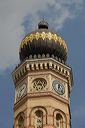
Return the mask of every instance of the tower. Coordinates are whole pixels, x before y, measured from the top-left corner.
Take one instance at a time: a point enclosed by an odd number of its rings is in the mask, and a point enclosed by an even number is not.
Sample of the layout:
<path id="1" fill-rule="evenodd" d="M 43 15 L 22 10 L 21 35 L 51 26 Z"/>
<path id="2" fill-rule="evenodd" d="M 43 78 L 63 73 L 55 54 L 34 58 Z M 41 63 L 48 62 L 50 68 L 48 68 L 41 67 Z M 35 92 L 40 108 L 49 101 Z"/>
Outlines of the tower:
<path id="1" fill-rule="evenodd" d="M 70 102 L 70 95 L 72 88 L 72 71 L 70 67 L 66 65 L 67 55 L 67 46 L 63 38 L 60 37 L 57 33 L 52 30 L 49 29 L 49 26 L 47 22 L 43 21 L 41 21 L 38 25 L 38 29 L 28 34 L 22 41 L 20 45 L 19 53 L 20 57 L 20 63 L 15 69 L 12 74 L 14 83 L 15 85 L 15 92 L 14 113 L 14 128 L 69 128 L 71 127 L 71 123 Z"/>

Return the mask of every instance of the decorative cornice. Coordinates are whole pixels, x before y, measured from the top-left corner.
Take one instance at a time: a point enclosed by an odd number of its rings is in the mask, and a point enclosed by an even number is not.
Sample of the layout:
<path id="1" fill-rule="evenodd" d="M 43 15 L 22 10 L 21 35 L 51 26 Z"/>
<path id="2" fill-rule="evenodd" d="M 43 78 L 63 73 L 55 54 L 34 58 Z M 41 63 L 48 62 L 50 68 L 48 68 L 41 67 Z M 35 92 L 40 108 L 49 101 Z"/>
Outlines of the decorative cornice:
<path id="1" fill-rule="evenodd" d="M 32 34 L 31 34 L 25 37 L 22 41 L 20 47 L 20 51 L 22 47 L 23 48 L 24 45 L 26 45 L 31 42 L 35 39 L 37 40 L 42 39 L 43 40 L 48 39 L 49 40 L 53 40 L 60 45 L 62 45 L 66 51 L 67 52 L 68 51 L 67 46 L 65 42 L 59 35 L 51 33 L 52 32 L 45 33 L 47 32 L 40 32 L 42 33 L 37 32 Z"/>
<path id="2" fill-rule="evenodd" d="M 71 91 L 72 85 L 72 72 L 70 67 L 66 66 L 66 65 L 54 60 L 55 59 L 49 58 L 45 58 L 47 59 L 38 59 L 38 62 L 37 59 L 27 60 L 23 63 L 17 68 L 16 68 L 12 74 L 15 85 L 16 85 L 17 81 L 18 82 L 29 73 L 34 72 L 45 71 L 49 72 L 47 71 L 52 71 L 59 74 L 60 75 L 68 80 L 69 84 L 68 82 L 70 89 L 69 87 L 69 91 Z"/>
<path id="3" fill-rule="evenodd" d="M 61 97 L 54 93 L 50 91 L 46 92 L 42 92 L 32 93 L 28 93 L 22 98 L 17 102 L 15 103 L 14 107 L 14 111 L 20 106 L 24 103 L 29 99 L 31 98 L 35 98 L 46 97 L 44 98 L 48 97 L 52 98 L 56 100 L 56 99 L 60 101 L 65 104 L 69 104 L 69 101 L 68 100 L 63 98 L 64 97 Z"/>

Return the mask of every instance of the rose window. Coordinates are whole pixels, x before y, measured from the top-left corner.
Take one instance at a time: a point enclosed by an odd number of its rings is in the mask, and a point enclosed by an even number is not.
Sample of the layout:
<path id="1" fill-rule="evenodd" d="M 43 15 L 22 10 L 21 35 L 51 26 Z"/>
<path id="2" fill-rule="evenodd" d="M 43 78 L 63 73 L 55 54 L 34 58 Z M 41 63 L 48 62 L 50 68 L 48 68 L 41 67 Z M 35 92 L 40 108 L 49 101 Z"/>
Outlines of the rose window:
<path id="1" fill-rule="evenodd" d="M 43 90 L 46 86 L 47 85 L 47 81 L 45 79 L 41 78 L 38 78 L 34 80 L 33 83 L 33 88 L 37 91 Z"/>

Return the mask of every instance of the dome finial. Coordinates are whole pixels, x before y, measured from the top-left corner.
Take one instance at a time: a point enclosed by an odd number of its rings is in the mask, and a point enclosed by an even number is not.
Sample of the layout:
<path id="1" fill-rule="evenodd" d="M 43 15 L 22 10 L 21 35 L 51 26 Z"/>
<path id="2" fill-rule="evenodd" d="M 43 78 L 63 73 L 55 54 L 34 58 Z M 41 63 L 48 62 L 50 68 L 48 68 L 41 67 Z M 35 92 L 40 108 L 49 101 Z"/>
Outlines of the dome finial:
<path id="1" fill-rule="evenodd" d="M 44 20 L 44 17 L 43 20 L 39 22 L 38 27 L 40 29 L 48 29 L 49 24 Z"/>

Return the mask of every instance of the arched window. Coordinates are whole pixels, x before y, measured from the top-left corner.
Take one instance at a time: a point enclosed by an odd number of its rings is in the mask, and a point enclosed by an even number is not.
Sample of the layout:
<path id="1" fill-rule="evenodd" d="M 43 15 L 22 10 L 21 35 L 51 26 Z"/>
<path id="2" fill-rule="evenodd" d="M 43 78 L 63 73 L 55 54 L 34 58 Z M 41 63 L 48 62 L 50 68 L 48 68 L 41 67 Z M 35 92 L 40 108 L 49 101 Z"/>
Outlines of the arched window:
<path id="1" fill-rule="evenodd" d="M 35 128 L 43 128 L 43 112 L 41 110 L 37 110 L 35 113 L 36 117 L 35 118 Z"/>
<path id="2" fill-rule="evenodd" d="M 56 128 L 63 128 L 63 119 L 61 115 L 61 114 L 58 113 L 56 116 Z"/>
<path id="3" fill-rule="evenodd" d="M 18 120 L 18 127 L 20 128 L 24 128 L 24 120 L 22 116 L 20 116 Z"/>

